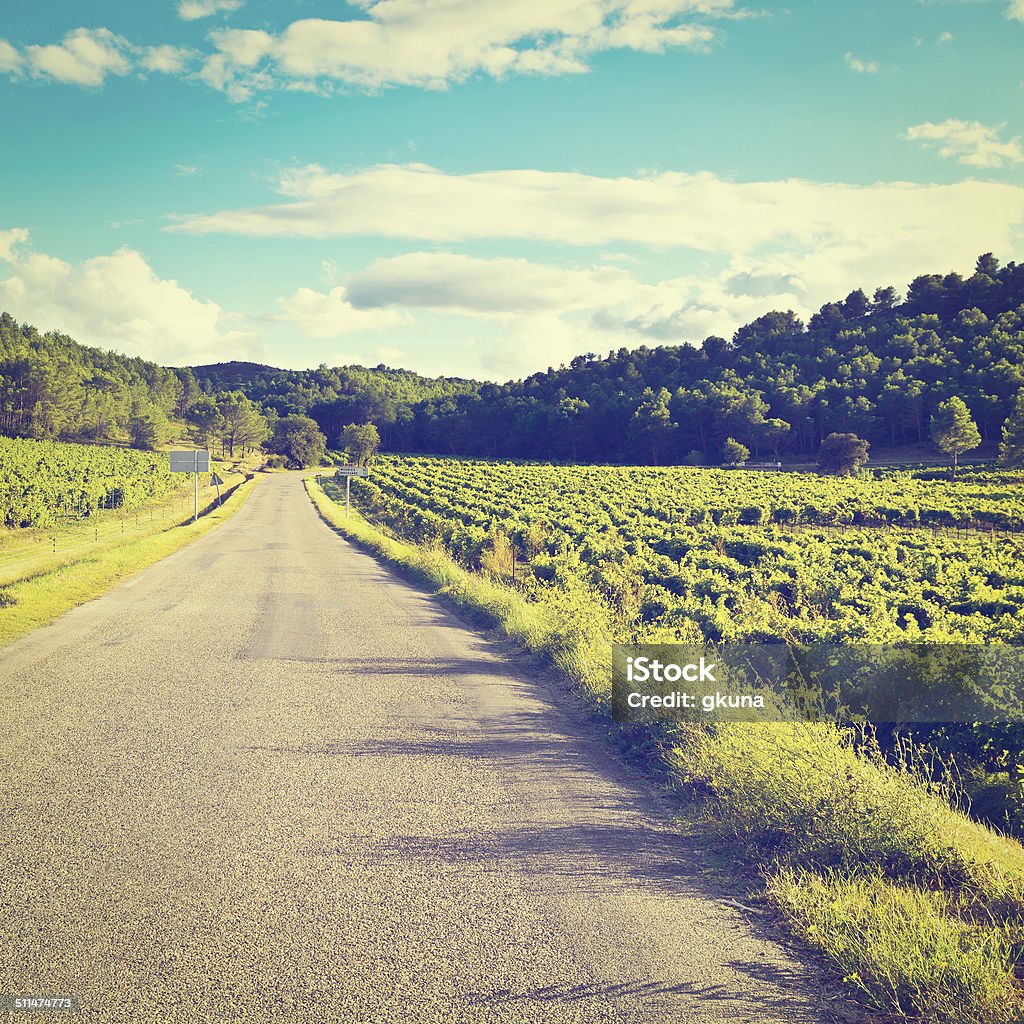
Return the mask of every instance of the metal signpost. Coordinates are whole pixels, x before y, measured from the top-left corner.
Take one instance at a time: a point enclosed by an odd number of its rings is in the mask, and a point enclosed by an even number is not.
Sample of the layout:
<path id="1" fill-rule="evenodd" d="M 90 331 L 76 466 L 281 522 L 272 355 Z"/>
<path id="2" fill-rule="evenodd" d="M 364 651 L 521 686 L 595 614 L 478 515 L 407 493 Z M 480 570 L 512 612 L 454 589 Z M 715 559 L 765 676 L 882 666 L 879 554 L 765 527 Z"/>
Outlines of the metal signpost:
<path id="1" fill-rule="evenodd" d="M 346 465 L 338 468 L 336 477 L 344 477 L 346 480 L 346 519 L 349 519 L 350 507 L 350 492 L 351 478 L 356 477 L 367 478 L 369 475 L 369 468 L 365 466 L 353 465 Z"/>
<path id="2" fill-rule="evenodd" d="M 211 471 L 210 454 L 208 450 L 196 450 L 194 451 L 173 451 L 169 453 L 170 467 L 170 472 L 191 472 L 194 476 L 194 522 L 198 521 L 198 473 Z"/>
<path id="3" fill-rule="evenodd" d="M 221 498 L 220 487 L 224 482 L 222 478 L 215 472 L 213 472 L 211 478 L 211 483 L 217 487 L 217 504 L 220 508 L 222 504 Z"/>

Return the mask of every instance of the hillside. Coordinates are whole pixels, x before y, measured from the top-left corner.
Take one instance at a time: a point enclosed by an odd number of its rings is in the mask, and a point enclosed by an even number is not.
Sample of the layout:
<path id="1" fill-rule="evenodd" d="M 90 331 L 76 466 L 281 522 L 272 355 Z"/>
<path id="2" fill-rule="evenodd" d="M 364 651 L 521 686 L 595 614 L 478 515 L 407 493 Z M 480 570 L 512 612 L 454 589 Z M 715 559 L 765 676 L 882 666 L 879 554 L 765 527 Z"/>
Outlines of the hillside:
<path id="1" fill-rule="evenodd" d="M 400 447 L 408 442 L 404 429 L 412 418 L 413 409 L 435 401 L 443 401 L 461 395 L 474 395 L 480 387 L 479 383 L 455 378 L 427 378 L 413 372 L 380 365 L 373 368 L 354 366 L 330 368 L 324 365 L 312 370 L 286 370 L 249 362 L 234 362 L 191 367 L 201 389 L 213 393 L 238 389 L 253 401 L 281 416 L 297 413 L 311 415 L 318 421 L 326 436 L 333 442 L 347 423 L 374 421 L 379 427 L 385 447 Z"/>
<path id="2" fill-rule="evenodd" d="M 1024 380 L 1024 267 L 984 254 L 971 276 L 928 274 L 912 280 L 902 301 L 894 288 L 878 288 L 870 298 L 860 289 L 824 306 L 805 324 L 791 312 L 770 311 L 736 331 L 732 338 L 708 337 L 699 345 L 666 345 L 577 355 L 571 363 L 500 385 L 443 377 L 432 378 L 385 366 L 286 370 L 244 361 L 175 369 L 83 346 L 59 333 L 42 334 L 5 313 L 0 320 L 0 433 L 17 436 L 105 439 L 125 435 L 135 419 L 208 423 L 196 413 L 213 396 L 239 391 L 272 416 L 296 413 L 313 416 L 332 444 L 346 423 L 372 421 L 379 427 L 386 450 L 458 455 L 668 464 L 718 462 L 723 441 L 733 437 L 758 455 L 811 457 L 829 432 L 853 432 L 870 441 L 875 451 L 927 442 L 929 419 L 941 401 L 955 395 L 966 401 L 986 447 L 994 446 Z"/>
<path id="3" fill-rule="evenodd" d="M 968 404 L 986 446 L 994 446 L 1024 380 L 1024 265 L 1001 266 L 991 254 L 984 254 L 972 276 L 929 274 L 912 280 L 902 301 L 893 287 L 877 289 L 870 298 L 860 289 L 824 306 L 805 324 L 791 312 L 769 312 L 739 329 L 730 340 L 711 336 L 698 345 L 621 348 L 602 358 L 587 352 L 565 365 L 502 385 L 438 380 L 431 382 L 395 369 L 284 371 L 197 368 L 196 377 L 235 384 L 260 401 L 284 411 L 309 413 L 332 438 L 344 422 L 374 420 L 391 450 L 459 455 L 648 463 L 716 462 L 724 439 L 732 436 L 760 455 L 814 455 L 823 437 L 832 432 L 854 432 L 871 441 L 875 450 L 927 442 L 929 420 L 939 403 L 956 394 Z"/>

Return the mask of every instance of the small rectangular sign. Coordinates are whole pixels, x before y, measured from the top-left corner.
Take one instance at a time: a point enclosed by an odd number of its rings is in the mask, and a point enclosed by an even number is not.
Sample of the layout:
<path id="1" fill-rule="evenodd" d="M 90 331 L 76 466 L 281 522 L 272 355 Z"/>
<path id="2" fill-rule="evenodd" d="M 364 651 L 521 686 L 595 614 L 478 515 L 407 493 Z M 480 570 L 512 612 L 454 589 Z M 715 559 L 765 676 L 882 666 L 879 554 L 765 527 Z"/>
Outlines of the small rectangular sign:
<path id="1" fill-rule="evenodd" d="M 208 450 L 200 450 L 196 451 L 175 451 L 169 452 L 170 472 L 210 472 L 210 454 Z"/>
<path id="2" fill-rule="evenodd" d="M 365 466 L 348 465 L 337 468 L 337 476 L 342 477 L 350 476 L 351 477 L 369 477 L 369 468 Z"/>

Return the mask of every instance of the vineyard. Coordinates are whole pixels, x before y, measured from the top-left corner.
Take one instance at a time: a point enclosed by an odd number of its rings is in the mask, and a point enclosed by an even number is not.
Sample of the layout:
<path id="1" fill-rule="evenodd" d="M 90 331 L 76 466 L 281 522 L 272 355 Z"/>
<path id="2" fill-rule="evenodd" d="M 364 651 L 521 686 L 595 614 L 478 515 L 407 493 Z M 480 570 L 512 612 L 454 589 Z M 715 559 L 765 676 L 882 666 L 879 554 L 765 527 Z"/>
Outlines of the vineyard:
<path id="1" fill-rule="evenodd" d="M 73 518 L 87 517 L 99 509 L 137 509 L 146 503 L 183 487 L 188 483 L 183 476 L 169 471 L 166 455 L 113 447 L 6 438 L 0 437 L 0 525 L 10 528 L 45 527 Z"/>
<path id="2" fill-rule="evenodd" d="M 1004 474 L 977 473 L 971 481 L 926 480 L 904 473 L 878 478 L 832 478 L 790 473 L 747 473 L 714 470 L 525 465 L 424 458 L 384 458 L 368 481 L 354 481 L 353 494 L 368 515 L 406 539 L 441 544 L 468 569 L 485 565 L 528 593 L 554 587 L 583 590 L 611 608 L 620 640 L 678 642 L 979 642 L 1024 643 L 1024 493 Z"/>

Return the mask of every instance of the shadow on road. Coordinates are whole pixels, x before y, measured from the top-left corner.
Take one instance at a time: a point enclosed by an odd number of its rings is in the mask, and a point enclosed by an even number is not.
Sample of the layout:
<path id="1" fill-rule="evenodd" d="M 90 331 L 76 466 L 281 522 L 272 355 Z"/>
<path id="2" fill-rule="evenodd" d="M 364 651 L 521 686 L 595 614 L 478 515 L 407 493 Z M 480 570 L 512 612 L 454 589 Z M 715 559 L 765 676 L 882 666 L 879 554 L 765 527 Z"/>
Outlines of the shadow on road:
<path id="1" fill-rule="evenodd" d="M 662 998 L 682 995 L 692 997 L 695 1010 L 710 1002 L 716 1003 L 715 1020 L 731 1018 L 748 1024 L 752 1021 L 751 1012 L 771 1012 L 771 1020 L 797 1019 L 796 1015 L 806 1006 L 796 997 L 791 997 L 785 992 L 786 986 L 796 988 L 799 980 L 795 977 L 774 978 L 774 984 L 784 991 L 774 995 L 753 989 L 745 993 L 741 1004 L 737 1005 L 736 993 L 724 985 L 716 984 L 673 983 L 659 980 L 639 980 L 627 982 L 611 982 L 599 981 L 577 985 L 551 985 L 519 992 L 503 989 L 468 997 L 468 1005 L 493 1006 L 546 1003 L 561 1004 L 577 1002 L 599 1002 L 633 996 L 648 1010 Z M 755 968 L 759 965 L 734 962 L 730 965 L 744 973 L 744 967 Z"/>

